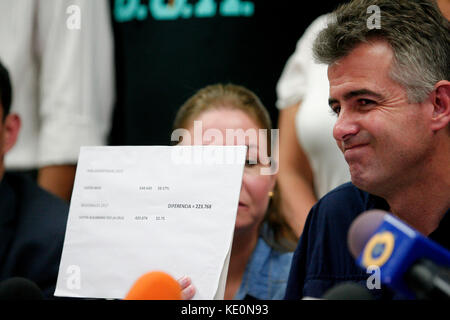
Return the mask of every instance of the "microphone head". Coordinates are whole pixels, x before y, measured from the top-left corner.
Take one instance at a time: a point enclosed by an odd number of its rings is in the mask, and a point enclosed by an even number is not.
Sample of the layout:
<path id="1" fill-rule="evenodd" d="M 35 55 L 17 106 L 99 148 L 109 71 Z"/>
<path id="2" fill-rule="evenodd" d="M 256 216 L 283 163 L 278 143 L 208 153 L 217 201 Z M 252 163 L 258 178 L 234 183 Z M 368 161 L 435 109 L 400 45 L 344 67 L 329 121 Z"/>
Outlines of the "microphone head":
<path id="1" fill-rule="evenodd" d="M 0 300 L 43 300 L 44 298 L 43 294 L 39 287 L 32 281 L 25 278 L 18 277 L 14 277 L 3 281 L 0 285 Z"/>
<path id="2" fill-rule="evenodd" d="M 384 218 L 387 213 L 384 211 L 375 209 L 367 211 L 358 216 L 352 223 L 349 230 L 347 240 L 348 246 L 351 253 L 353 257 L 358 258 L 365 246 L 368 241 L 373 235 L 383 222 Z"/>
<path id="3" fill-rule="evenodd" d="M 334 287 L 330 289 L 323 295 L 322 299 L 331 300 L 375 300 L 369 290 L 353 282 L 345 282 Z"/>
<path id="4" fill-rule="evenodd" d="M 138 279 L 133 285 L 124 300 L 181 300 L 181 287 L 177 281 L 172 277 L 166 273 L 158 271 L 154 271 L 145 274 Z"/>

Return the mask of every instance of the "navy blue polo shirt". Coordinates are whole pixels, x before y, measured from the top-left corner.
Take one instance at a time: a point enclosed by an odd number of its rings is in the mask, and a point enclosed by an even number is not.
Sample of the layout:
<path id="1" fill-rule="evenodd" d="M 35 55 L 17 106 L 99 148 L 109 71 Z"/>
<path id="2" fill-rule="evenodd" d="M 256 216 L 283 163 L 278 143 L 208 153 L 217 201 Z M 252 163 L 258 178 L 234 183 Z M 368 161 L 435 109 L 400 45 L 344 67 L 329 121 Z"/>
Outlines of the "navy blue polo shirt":
<path id="1" fill-rule="evenodd" d="M 327 290 L 340 283 L 349 281 L 358 282 L 365 286 L 367 279 L 370 275 L 356 264 L 347 247 L 347 235 L 350 225 L 357 216 L 366 210 L 377 209 L 389 211 L 389 206 L 384 199 L 372 195 L 357 188 L 350 182 L 338 187 L 327 194 L 317 202 L 308 215 L 303 233 L 294 254 L 286 291 L 285 299 L 300 299 L 304 297 L 322 297 Z M 449 209 L 439 227 L 428 237 L 449 249 L 449 224 Z M 383 285 L 381 290 L 373 289 L 372 293 L 376 298 L 387 299 L 403 298 L 393 293 Z"/>

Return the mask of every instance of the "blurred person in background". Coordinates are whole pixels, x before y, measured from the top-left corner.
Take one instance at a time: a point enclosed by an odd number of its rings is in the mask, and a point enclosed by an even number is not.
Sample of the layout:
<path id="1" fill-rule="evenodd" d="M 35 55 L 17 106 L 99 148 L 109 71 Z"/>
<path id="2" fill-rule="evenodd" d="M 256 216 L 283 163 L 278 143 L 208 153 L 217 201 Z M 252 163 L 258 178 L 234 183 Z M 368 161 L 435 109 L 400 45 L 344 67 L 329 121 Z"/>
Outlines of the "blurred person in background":
<path id="1" fill-rule="evenodd" d="M 278 101 L 277 106 L 280 110 L 279 122 L 280 134 L 280 168 L 278 178 L 278 184 L 283 195 L 282 212 L 289 214 L 287 219 L 297 236 L 301 235 L 308 212 L 318 199 L 339 185 L 350 180 L 348 167 L 332 135 L 332 131 L 336 118 L 330 111 L 328 104 L 329 83 L 327 76 L 327 66 L 314 61 L 312 51 L 312 45 L 316 36 L 327 24 L 330 15 L 323 15 L 316 19 L 308 28 L 298 42 L 295 51 L 286 64 L 277 86 Z"/>
<path id="2" fill-rule="evenodd" d="M 32 281 L 39 287 L 45 298 L 52 298 L 54 293 L 62 250 L 68 211 L 68 205 L 62 200 L 37 186 L 36 182 L 24 175 L 9 173 L 5 173 L 4 162 L 4 156 L 13 149 L 19 135 L 21 120 L 17 114 L 10 113 L 11 103 L 14 99 L 8 72 L 0 62 L 0 281 L 15 277 L 21 277 Z"/>
<path id="3" fill-rule="evenodd" d="M 113 40 L 110 20 L 108 14 L 108 5 L 106 0 L 0 0 L 0 58 L 10 72 L 15 98 L 11 108 L 13 112 L 19 114 L 22 120 L 22 131 L 15 148 L 6 156 L 5 163 L 7 170 L 29 175 L 36 179 L 43 188 L 69 202 L 71 195 L 79 149 L 82 145 L 105 145 L 111 122 L 111 116 L 114 98 Z"/>

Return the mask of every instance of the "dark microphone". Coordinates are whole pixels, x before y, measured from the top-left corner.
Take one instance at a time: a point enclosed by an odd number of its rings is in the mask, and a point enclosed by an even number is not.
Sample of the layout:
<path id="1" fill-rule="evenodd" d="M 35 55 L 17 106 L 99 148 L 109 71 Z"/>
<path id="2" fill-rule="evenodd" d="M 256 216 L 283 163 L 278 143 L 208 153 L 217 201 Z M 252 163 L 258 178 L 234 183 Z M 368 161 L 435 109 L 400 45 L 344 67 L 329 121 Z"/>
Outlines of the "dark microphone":
<path id="1" fill-rule="evenodd" d="M 43 294 L 39 287 L 35 283 L 30 280 L 24 278 L 18 277 L 14 277 L 6 280 L 0 283 L 0 300 L 43 300 L 44 298 Z"/>
<path id="2" fill-rule="evenodd" d="M 378 210 L 370 210 L 357 217 L 350 227 L 348 235 L 348 246 L 358 265 L 365 269 L 371 266 L 379 266 L 380 281 L 396 291 L 402 293 L 406 298 L 429 299 L 450 299 L 450 252 L 436 243 L 425 237 L 405 223 L 384 211 Z"/>
<path id="3" fill-rule="evenodd" d="M 322 299 L 327 300 L 375 300 L 371 293 L 365 288 L 353 282 L 347 282 L 340 284 L 333 287 L 327 291 L 325 293 L 322 297 Z"/>

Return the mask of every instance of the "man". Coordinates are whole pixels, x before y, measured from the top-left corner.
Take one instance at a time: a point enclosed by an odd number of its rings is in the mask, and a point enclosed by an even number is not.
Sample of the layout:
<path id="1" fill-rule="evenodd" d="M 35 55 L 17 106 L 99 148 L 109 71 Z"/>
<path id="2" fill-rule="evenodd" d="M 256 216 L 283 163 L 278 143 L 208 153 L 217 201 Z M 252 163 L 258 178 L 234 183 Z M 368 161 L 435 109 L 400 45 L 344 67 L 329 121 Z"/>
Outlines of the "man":
<path id="1" fill-rule="evenodd" d="M 9 114 L 11 103 L 11 86 L 8 73 L 0 62 L 0 281 L 13 277 L 24 277 L 36 283 L 47 298 L 53 296 L 55 287 L 64 237 L 68 208 L 66 204 L 61 200 L 41 189 L 31 180 L 25 176 L 5 173 L 3 160 L 5 154 L 15 145 L 21 124 L 18 114 Z"/>
<path id="2" fill-rule="evenodd" d="M 365 284 L 368 274 L 357 266 L 347 247 L 347 235 L 350 224 L 360 213 L 375 208 L 389 211 L 431 239 L 449 249 L 450 169 L 450 35 L 449 22 L 442 17 L 435 3 L 431 1 L 387 0 L 355 0 L 334 11 L 335 20 L 317 36 L 314 46 L 315 55 L 319 61 L 328 64 L 328 76 L 330 84 L 330 107 L 337 115 L 333 135 L 349 166 L 352 182 L 343 185 L 326 194 L 312 209 L 308 216 L 304 232 L 294 256 L 286 296 L 287 300 L 309 296 L 322 297 L 325 291 L 341 282 L 353 281 Z M 367 8 L 375 4 L 380 10 L 380 28 L 369 28 Z M 397 294 L 384 290 L 373 290 L 375 295 L 388 298 L 403 298 Z"/>

